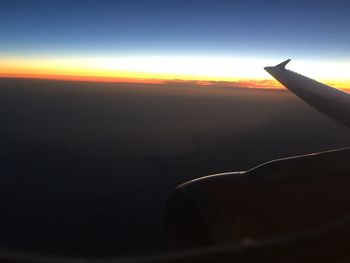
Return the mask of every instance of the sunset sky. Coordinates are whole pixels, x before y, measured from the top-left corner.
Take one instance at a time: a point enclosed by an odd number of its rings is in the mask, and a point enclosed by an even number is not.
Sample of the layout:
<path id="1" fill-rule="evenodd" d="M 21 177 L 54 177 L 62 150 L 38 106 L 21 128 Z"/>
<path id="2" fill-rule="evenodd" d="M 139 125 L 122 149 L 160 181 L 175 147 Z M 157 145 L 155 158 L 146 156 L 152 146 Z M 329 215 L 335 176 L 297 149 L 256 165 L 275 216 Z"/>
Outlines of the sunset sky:
<path id="1" fill-rule="evenodd" d="M 30 77 L 87 80 L 133 82 L 153 82 L 157 83 L 171 80 L 182 81 L 198 81 L 199 84 L 208 85 L 214 81 L 226 82 L 235 85 L 250 87 L 269 87 L 278 85 L 263 69 L 264 66 L 276 64 L 288 58 L 293 59 L 288 68 L 341 88 L 350 87 L 350 1 L 204 1 L 181 0 L 173 1 L 46 1 L 1 1 L 0 16 L 0 76 Z"/>

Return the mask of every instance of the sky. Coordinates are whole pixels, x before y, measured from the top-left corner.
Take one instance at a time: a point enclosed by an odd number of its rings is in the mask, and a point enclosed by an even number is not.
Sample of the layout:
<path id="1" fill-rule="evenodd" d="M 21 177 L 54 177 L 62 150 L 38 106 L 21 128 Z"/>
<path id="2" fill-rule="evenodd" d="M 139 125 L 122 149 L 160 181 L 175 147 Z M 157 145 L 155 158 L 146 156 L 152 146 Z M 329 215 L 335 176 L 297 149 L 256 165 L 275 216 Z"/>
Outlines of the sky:
<path id="1" fill-rule="evenodd" d="M 339 87 L 350 87 L 350 18 L 349 14 L 350 2 L 345 0 L 335 1 L 264 1 L 256 0 L 234 1 L 153 0 L 145 1 L 91 1 L 87 0 L 65 1 L 34 1 L 2 0 L 0 11 L 0 76 L 53 77 L 95 80 L 161 82 L 165 80 L 193 80 L 208 84 L 212 81 L 223 81 L 235 83 L 242 83 L 247 86 L 272 86 L 276 84 L 262 68 L 269 65 L 273 65 L 289 58 L 293 60 L 289 67 L 296 71 Z"/>

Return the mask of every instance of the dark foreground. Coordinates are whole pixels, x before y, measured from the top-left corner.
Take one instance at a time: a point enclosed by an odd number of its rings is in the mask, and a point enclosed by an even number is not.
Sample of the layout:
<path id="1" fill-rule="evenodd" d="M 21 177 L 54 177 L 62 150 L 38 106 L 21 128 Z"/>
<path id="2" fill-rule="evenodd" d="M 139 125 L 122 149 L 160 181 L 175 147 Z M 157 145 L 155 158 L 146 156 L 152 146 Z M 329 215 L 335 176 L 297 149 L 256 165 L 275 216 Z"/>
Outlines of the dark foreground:
<path id="1" fill-rule="evenodd" d="M 266 161 L 278 158 L 350 146 L 350 137 L 347 131 L 334 124 L 285 91 L 261 90 L 250 90 L 238 88 L 200 87 L 190 84 L 146 85 L 86 83 L 36 80 L 0 79 L 1 154 L 0 201 L 0 244 L 3 248 L 45 254 L 93 257 L 123 256 L 148 254 L 167 250 L 167 237 L 164 224 L 165 203 L 172 190 L 180 183 L 212 173 L 247 169 Z"/>

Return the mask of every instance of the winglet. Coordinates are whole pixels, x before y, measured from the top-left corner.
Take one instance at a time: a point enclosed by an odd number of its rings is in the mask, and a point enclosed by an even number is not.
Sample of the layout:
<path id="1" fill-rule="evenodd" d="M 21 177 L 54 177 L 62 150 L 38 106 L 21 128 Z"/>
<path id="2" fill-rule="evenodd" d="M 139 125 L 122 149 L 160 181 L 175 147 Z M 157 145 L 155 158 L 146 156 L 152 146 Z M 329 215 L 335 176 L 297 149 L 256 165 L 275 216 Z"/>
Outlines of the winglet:
<path id="1" fill-rule="evenodd" d="M 285 66 L 292 60 L 290 59 L 287 60 L 275 66 L 276 68 L 285 69 Z"/>

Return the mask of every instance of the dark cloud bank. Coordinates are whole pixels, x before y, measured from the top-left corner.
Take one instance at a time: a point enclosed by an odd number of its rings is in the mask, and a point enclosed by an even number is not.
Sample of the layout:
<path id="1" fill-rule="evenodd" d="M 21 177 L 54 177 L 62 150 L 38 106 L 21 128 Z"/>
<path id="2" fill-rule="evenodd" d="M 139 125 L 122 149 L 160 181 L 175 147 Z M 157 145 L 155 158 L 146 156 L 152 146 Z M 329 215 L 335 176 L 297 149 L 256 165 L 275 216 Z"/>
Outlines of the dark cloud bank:
<path id="1" fill-rule="evenodd" d="M 182 182 L 212 173 L 247 169 L 271 159 L 342 147 L 350 145 L 349 133 L 310 108 L 286 91 L 233 88 L 225 88 L 218 86 L 202 87 L 187 83 L 173 85 L 89 83 L 17 79 L 0 79 L 1 153 L 0 202 L 0 246 L 7 248 L 13 248 L 41 253 L 94 256 L 125 255 L 157 252 L 166 249 L 163 216 L 166 199 L 173 188 Z"/>

